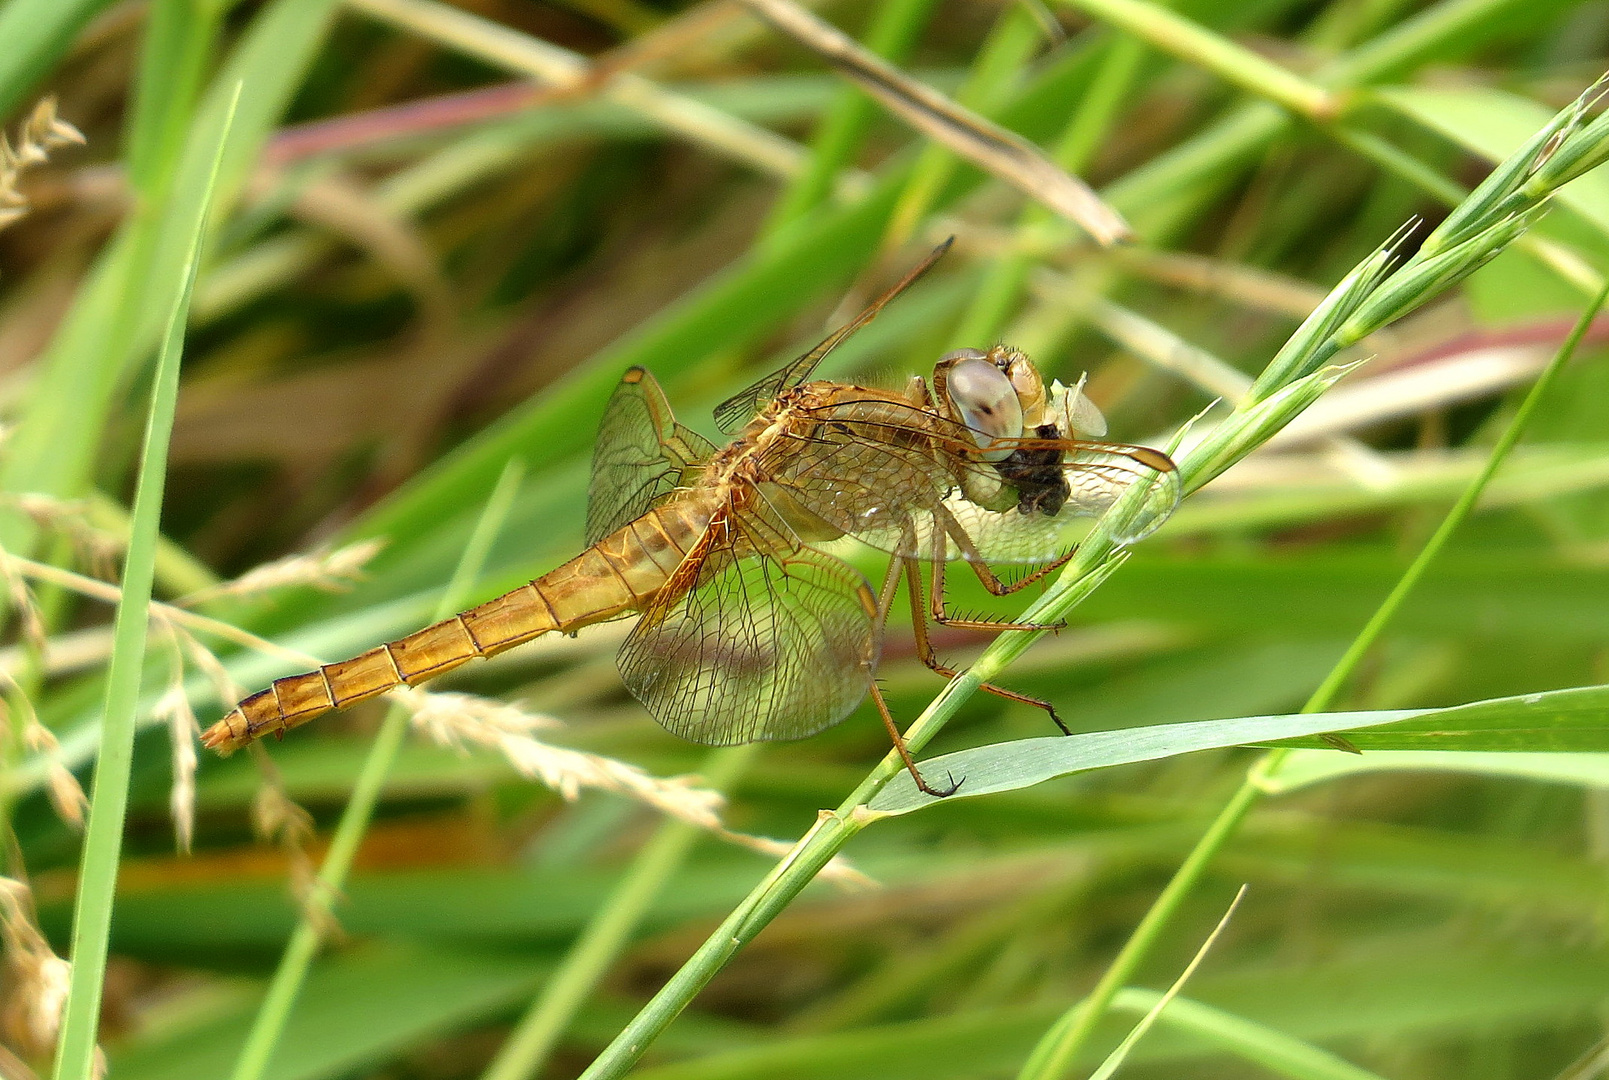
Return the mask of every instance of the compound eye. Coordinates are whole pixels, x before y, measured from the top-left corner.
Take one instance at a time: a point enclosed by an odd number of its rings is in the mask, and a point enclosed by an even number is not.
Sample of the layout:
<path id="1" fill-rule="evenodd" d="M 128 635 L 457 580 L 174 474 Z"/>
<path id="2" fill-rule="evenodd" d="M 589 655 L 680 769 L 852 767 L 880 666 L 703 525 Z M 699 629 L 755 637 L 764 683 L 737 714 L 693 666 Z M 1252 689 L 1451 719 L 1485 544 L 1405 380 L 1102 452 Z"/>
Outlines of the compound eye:
<path id="1" fill-rule="evenodd" d="M 1023 431 L 1022 407 L 1011 380 L 994 365 L 979 355 L 958 359 L 948 371 L 946 383 L 947 392 L 962 420 L 971 430 L 974 439 L 989 460 L 1002 460 L 1012 453 L 1013 448 L 990 449 L 996 440 L 1020 438 Z"/>
<path id="2" fill-rule="evenodd" d="M 988 354 L 984 351 L 973 348 L 960 348 L 944 354 L 937 362 L 937 366 L 941 367 L 961 361 L 972 360 L 985 360 Z"/>

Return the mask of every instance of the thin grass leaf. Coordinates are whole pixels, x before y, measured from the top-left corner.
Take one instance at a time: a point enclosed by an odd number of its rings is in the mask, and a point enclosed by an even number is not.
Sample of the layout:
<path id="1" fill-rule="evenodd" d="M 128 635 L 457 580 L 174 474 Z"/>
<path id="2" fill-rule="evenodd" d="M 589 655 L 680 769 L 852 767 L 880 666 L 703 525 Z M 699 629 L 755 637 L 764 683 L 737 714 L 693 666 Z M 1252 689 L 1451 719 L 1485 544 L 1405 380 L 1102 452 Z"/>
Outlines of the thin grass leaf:
<path id="1" fill-rule="evenodd" d="M 923 768 L 965 779 L 953 799 L 1016 790 L 1076 772 L 1237 745 L 1329 746 L 1316 735 L 1340 732 L 1360 750 L 1532 751 L 1593 753 L 1609 751 L 1609 687 L 1582 687 L 1544 693 L 1497 699 L 1444 709 L 1295 714 L 1275 717 L 1251 717 L 1103 731 L 992 744 L 927 760 Z M 869 802 L 870 811 L 900 815 L 941 801 L 918 791 L 909 779 L 894 778 Z"/>
<path id="2" fill-rule="evenodd" d="M 1164 1026 L 1191 1033 L 1243 1059 L 1257 1064 L 1291 1080 L 1384 1080 L 1378 1074 L 1354 1065 L 1323 1049 L 1274 1028 L 1188 998 L 1174 997 L 1161 1016 Z M 1161 1003 L 1163 995 L 1149 990 L 1130 988 L 1119 993 L 1113 1001 L 1114 1010 L 1129 1012 L 1148 1012 Z"/>
<path id="3" fill-rule="evenodd" d="M 1032 143 L 979 115 L 911 77 L 791 0 L 743 0 L 746 6 L 776 29 L 822 56 L 903 121 L 1086 230 L 1103 247 L 1129 240 L 1133 233 L 1122 217 L 1081 181 L 1067 173 Z"/>
<path id="4" fill-rule="evenodd" d="M 1385 772 L 1440 772 L 1511 778 L 1609 789 L 1609 753 L 1571 752 L 1438 751 L 1430 750 L 1373 751 L 1360 755 L 1344 755 L 1299 749 L 1283 757 L 1276 769 L 1267 770 L 1260 781 L 1269 795 L 1284 794 L 1311 785 L 1361 774 Z"/>
<path id="5" fill-rule="evenodd" d="M 1141 1019 L 1092 1075 L 1090 1080 L 1110 1080 L 1121 1068 L 1134 1048 L 1176 998 L 1226 928 L 1245 895 L 1247 887 L 1243 883 L 1222 917 L 1176 980 L 1153 1004 L 1144 1014 Z M 1058 1063 L 1052 1061 L 1044 1075 L 1049 1080 L 1054 1080 L 1059 1072 Z M 1025 1071 L 1024 1080 L 1030 1075 Z"/>
<path id="6" fill-rule="evenodd" d="M 1330 120 L 1338 112 L 1338 102 L 1330 91 L 1160 5 L 1142 0 L 1060 0 L 1064 5 L 1075 8 L 1127 31 L 1156 48 L 1191 63 L 1198 64 L 1246 90 L 1274 102 L 1309 120 Z"/>
<path id="7" fill-rule="evenodd" d="M 176 407 L 184 330 L 210 207 L 217 183 L 241 85 L 237 84 L 212 149 L 212 162 L 194 211 L 178 292 L 170 309 L 156 367 L 139 470 L 103 710 L 101 751 L 97 761 L 74 913 L 71 958 L 73 968 L 55 1067 L 55 1080 L 90 1080 L 96 1073 L 98 1024 L 133 750 L 135 716 L 145 659 L 148 621 L 171 430 Z"/>

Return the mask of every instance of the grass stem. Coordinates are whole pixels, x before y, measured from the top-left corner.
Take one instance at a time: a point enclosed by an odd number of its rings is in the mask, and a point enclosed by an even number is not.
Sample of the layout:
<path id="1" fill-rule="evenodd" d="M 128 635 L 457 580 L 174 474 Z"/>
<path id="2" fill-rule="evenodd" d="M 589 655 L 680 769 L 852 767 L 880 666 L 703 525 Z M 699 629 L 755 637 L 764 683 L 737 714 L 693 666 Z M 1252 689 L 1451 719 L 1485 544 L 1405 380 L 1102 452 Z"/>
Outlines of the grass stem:
<path id="1" fill-rule="evenodd" d="M 1275 774 L 1289 751 L 1276 749 L 1261 756 L 1175 873 L 1087 997 L 1075 1006 L 1066 1019 L 1064 1033 L 1047 1056 L 1047 1067 L 1036 1075 L 1059 1078 L 1077 1061 L 1112 1002 L 1149 955 L 1158 938 L 1189 897 L 1210 864 L 1264 795 L 1263 781 Z M 1519 439 L 1535 407 L 1545 395 L 1609 297 L 1608 286 L 1589 305 L 1528 393 L 1493 447 L 1483 470 L 1474 478 L 1399 580 L 1302 708 L 1303 714 L 1327 710 L 1364 655 L 1375 643 L 1446 543 L 1472 512 L 1484 488 Z"/>

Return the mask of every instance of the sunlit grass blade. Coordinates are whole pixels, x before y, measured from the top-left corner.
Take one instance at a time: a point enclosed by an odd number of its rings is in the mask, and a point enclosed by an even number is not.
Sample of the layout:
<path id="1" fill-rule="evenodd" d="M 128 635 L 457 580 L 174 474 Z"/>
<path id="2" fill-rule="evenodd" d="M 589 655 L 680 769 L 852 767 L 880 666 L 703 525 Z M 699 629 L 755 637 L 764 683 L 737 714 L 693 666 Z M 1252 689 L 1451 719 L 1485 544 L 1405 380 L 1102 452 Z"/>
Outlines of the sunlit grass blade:
<path id="1" fill-rule="evenodd" d="M 1492 700 L 1436 710 L 1386 710 L 1370 712 L 1300 713 L 1274 717 L 1249 717 L 1122 729 L 991 744 L 930 759 L 923 766 L 939 774 L 967 778 L 953 798 L 971 797 L 1024 788 L 1076 772 L 1230 746 L 1275 744 L 1311 747 L 1329 746 L 1316 735 L 1340 731 L 1362 751 L 1438 750 L 1472 752 L 1609 752 L 1609 687 L 1590 686 Z M 941 802 L 918 791 L 907 776 L 895 776 L 867 805 L 872 812 L 899 814 Z"/>
<path id="2" fill-rule="evenodd" d="M 271 980 L 267 994 L 256 1015 L 232 1074 L 234 1080 L 258 1080 L 267 1073 L 274 1051 L 320 945 L 323 934 L 379 800 L 385 780 L 408 732 L 410 710 L 400 703 L 391 704 L 357 778 L 302 913 Z M 433 621 L 444 619 L 466 606 L 490 548 L 502 527 L 524 472 L 523 461 L 510 459 L 488 497 L 477 525 L 439 602 Z"/>
<path id="3" fill-rule="evenodd" d="M 1160 1016 L 1165 1026 L 1189 1032 L 1245 1060 L 1250 1061 L 1291 1080 L 1384 1080 L 1377 1074 L 1352 1064 L 1321 1048 L 1270 1027 L 1184 997 L 1174 997 Z M 1148 1012 L 1159 1004 L 1163 996 L 1154 991 L 1130 988 L 1120 992 L 1113 1000 L 1113 1011 Z"/>
<path id="4" fill-rule="evenodd" d="M 133 753 L 135 714 L 145 662 L 149 611 L 171 432 L 176 406 L 185 326 L 208 215 L 240 89 L 237 83 L 212 150 L 212 164 L 195 210 L 178 291 L 170 310 L 157 359 L 138 474 L 102 718 L 102 742 L 96 768 L 75 904 L 71 954 L 72 976 L 62 1024 L 54 1073 L 56 1080 L 89 1080 L 95 1073 L 98 1024 Z"/>
<path id="5" fill-rule="evenodd" d="M 1169 10 L 1165 5 L 1139 0 L 1062 0 L 1064 4 L 1082 9 L 1086 13 L 1113 24 L 1157 48 L 1204 67 L 1247 90 L 1283 106 L 1298 115 L 1315 120 L 1330 118 L 1338 109 L 1337 103 L 1328 90 L 1296 75 L 1262 56 Z"/>
<path id="6" fill-rule="evenodd" d="M 1175 981 L 1142 1016 L 1140 1020 L 1091 1076 L 1091 1080 L 1110 1080 L 1121 1068 L 1134 1048 L 1176 998 L 1222 934 L 1245 895 L 1247 886 L 1242 885 L 1222 917 Z M 1042 1074 L 1035 1074 L 1026 1069 L 1022 1075 L 1024 1080 L 1040 1075 L 1045 1080 L 1056 1080 L 1058 1070 L 1053 1067 Z"/>

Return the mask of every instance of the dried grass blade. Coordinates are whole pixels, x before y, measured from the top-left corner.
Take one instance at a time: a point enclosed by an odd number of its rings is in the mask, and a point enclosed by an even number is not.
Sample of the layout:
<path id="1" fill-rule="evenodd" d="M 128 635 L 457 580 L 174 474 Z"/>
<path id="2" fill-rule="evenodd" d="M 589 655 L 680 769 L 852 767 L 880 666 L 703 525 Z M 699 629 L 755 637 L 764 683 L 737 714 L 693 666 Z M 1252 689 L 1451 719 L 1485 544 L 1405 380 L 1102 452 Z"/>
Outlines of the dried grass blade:
<path id="1" fill-rule="evenodd" d="M 1132 239 L 1132 231 L 1126 221 L 1085 183 L 1062 169 L 1034 144 L 992 122 L 891 65 L 859 43 L 790 0 L 742 0 L 751 11 L 779 31 L 822 56 L 901 120 L 1086 230 L 1102 247 Z"/>

